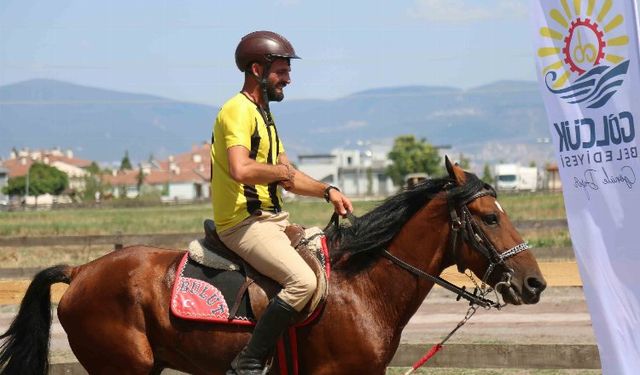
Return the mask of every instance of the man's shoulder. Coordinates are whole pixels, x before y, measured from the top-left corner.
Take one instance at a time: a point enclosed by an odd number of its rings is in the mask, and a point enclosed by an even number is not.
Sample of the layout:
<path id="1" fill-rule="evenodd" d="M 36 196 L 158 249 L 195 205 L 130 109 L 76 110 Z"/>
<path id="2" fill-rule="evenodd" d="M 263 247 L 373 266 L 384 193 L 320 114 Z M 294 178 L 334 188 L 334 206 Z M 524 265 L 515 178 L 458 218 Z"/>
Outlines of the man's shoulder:
<path id="1" fill-rule="evenodd" d="M 251 130 L 256 118 L 255 109 L 250 106 L 251 102 L 246 99 L 243 94 L 238 94 L 227 101 L 220 110 L 217 116 L 214 128 L 219 130 L 213 130 L 216 131 L 230 131 L 231 128 L 234 133 L 242 131 L 245 132 L 251 132 Z"/>
<path id="2" fill-rule="evenodd" d="M 261 119 L 260 114 L 253 103 L 249 100 L 241 93 L 233 97 L 226 102 L 220 110 L 216 119 L 216 124 L 225 127 L 231 126 L 236 127 L 240 124 L 244 124 L 244 126 L 251 126 Z"/>
<path id="3" fill-rule="evenodd" d="M 243 110 L 244 111 L 251 109 L 250 103 L 242 93 L 238 93 L 225 102 L 221 108 L 220 112 L 235 111 Z"/>

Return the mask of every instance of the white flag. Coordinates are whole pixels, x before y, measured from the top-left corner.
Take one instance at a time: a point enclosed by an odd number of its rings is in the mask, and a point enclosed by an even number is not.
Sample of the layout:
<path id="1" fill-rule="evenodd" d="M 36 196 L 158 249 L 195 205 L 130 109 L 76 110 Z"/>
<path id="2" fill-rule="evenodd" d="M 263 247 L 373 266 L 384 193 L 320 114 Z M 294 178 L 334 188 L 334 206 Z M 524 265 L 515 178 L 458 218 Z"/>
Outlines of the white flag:
<path id="1" fill-rule="evenodd" d="M 598 345 L 603 374 L 640 374 L 640 160 L 638 156 L 638 123 L 640 119 L 640 66 L 636 4 L 634 0 L 533 0 L 533 10 L 536 66 L 561 177 L 570 232 Z"/>

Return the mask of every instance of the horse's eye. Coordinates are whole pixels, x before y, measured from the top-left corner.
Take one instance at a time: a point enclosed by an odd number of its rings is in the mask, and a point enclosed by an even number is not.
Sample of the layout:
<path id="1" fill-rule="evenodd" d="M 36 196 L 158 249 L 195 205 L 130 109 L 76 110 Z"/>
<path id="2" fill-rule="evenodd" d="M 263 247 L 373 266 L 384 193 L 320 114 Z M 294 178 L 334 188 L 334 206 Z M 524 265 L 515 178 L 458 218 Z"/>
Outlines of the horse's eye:
<path id="1" fill-rule="evenodd" d="M 488 225 L 497 225 L 498 223 L 498 216 L 495 214 L 487 214 L 482 217 L 482 220 Z"/>

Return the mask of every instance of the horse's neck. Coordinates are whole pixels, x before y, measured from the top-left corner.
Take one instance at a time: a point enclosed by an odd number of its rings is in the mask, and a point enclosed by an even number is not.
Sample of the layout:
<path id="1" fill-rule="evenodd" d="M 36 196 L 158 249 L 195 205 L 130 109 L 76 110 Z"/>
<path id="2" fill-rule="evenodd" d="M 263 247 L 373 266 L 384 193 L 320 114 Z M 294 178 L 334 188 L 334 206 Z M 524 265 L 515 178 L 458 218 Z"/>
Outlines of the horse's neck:
<path id="1" fill-rule="evenodd" d="M 345 280 L 339 283 L 342 288 L 352 288 L 352 293 L 367 302 L 367 310 L 358 313 L 374 315 L 370 318 L 380 325 L 380 329 L 388 331 L 392 335 L 397 336 L 415 313 L 422 303 L 433 286 L 433 282 L 423 279 L 419 279 L 413 274 L 384 258 L 380 257 L 371 267 L 348 278 L 342 275 Z M 423 271 L 435 276 L 439 275 L 446 265 L 444 255 L 448 242 L 448 238 L 442 234 L 447 233 L 447 223 L 435 224 L 431 227 L 425 228 L 426 219 L 414 216 L 404 227 L 388 247 L 389 252 L 406 262 Z"/>
<path id="2" fill-rule="evenodd" d="M 416 268 L 437 277 L 445 267 L 445 253 L 449 239 L 442 236 L 444 228 L 424 228 L 424 222 L 420 223 L 421 220 L 411 220 L 402 230 L 390 245 L 388 249 L 390 253 Z M 397 311 L 397 324 L 403 327 L 415 313 L 433 287 L 433 283 L 423 278 L 419 278 L 412 273 L 385 259 L 379 262 L 380 274 L 372 282 L 389 289 Z"/>

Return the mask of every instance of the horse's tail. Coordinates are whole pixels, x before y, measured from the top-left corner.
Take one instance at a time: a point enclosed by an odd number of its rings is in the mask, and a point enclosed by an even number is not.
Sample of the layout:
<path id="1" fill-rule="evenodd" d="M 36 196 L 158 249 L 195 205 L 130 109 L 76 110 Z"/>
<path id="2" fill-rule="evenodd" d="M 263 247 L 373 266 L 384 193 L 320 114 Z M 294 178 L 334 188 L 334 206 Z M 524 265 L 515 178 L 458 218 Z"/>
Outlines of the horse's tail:
<path id="1" fill-rule="evenodd" d="M 51 294 L 50 289 L 51 285 L 59 282 L 70 283 L 72 267 L 59 265 L 41 271 L 36 275 L 29 286 L 21 303 L 19 311 L 9 328 L 0 338 L 5 341 L 0 345 L 0 374 L 5 375 L 23 374 L 27 375 L 42 375 L 48 373 L 49 362 L 48 358 L 49 346 L 49 338 L 52 319 L 51 310 Z"/>

